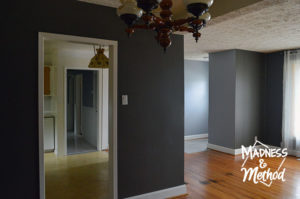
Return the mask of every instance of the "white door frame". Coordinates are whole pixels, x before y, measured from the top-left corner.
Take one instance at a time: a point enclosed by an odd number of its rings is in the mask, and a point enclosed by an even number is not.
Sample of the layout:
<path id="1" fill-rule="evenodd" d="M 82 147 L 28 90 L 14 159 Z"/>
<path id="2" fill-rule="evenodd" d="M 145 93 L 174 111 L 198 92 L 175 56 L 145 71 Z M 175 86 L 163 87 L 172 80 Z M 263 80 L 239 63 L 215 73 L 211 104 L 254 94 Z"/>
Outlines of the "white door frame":
<path id="1" fill-rule="evenodd" d="M 102 150 L 102 137 L 103 131 L 102 127 L 103 113 L 103 91 L 102 89 L 103 79 L 101 83 L 100 80 L 100 74 L 101 76 L 103 72 L 102 69 L 93 68 L 75 67 L 70 67 L 66 66 L 68 67 L 64 67 L 64 79 L 65 79 L 64 83 L 64 87 L 65 93 L 64 91 L 65 115 L 64 114 L 65 122 L 65 127 L 64 131 L 65 143 L 65 155 L 69 155 L 67 153 L 67 124 L 66 126 L 67 118 L 67 71 L 69 70 L 95 71 L 97 72 L 97 99 L 98 99 L 96 103 L 97 103 L 98 114 L 97 131 L 97 150 L 100 151 Z"/>
<path id="2" fill-rule="evenodd" d="M 109 173 L 111 181 L 110 187 L 110 191 L 113 199 L 118 199 L 118 186 L 117 159 L 117 100 L 118 96 L 117 89 L 117 64 L 118 42 L 116 41 L 98 39 L 92 38 L 50 33 L 39 32 L 38 37 L 38 64 L 39 62 L 38 71 L 38 101 L 39 143 L 39 169 L 40 191 L 40 199 L 45 199 L 45 180 L 44 157 L 43 128 L 44 106 L 44 40 L 53 40 L 66 41 L 70 42 L 101 45 L 105 45 L 109 46 L 110 64 L 111 67 L 109 71 L 109 147 Z"/>

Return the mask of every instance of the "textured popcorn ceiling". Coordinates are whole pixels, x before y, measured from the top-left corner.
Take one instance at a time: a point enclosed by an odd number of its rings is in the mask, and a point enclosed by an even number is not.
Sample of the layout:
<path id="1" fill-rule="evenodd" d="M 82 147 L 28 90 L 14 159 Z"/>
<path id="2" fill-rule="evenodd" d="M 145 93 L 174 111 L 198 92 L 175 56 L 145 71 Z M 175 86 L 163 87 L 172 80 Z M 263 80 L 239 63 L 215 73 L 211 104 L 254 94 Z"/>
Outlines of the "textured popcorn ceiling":
<path id="1" fill-rule="evenodd" d="M 208 56 L 207 53 L 230 49 L 241 49 L 262 52 L 269 52 L 286 49 L 300 48 L 300 0 L 264 0 L 264 1 L 248 6 L 219 17 L 214 18 L 206 28 L 202 30 L 202 37 L 197 44 L 189 33 L 185 35 L 185 59 L 201 59 Z"/>
<path id="2" fill-rule="evenodd" d="M 263 0 L 214 0 L 214 3 L 210 9 L 210 12 L 214 18 L 215 17 L 220 16 L 243 7 L 250 5 L 257 2 L 261 1 Z M 183 2 L 183 0 L 172 0 L 173 5 L 171 9 L 174 15 L 174 18 L 179 18 L 186 17 L 187 15 L 187 11 L 185 6 Z M 119 2 L 124 2 L 127 0 L 78 0 L 84 2 L 101 5 L 117 8 L 122 4 Z M 161 9 L 158 9 L 153 12 L 159 13 Z"/>
<path id="3" fill-rule="evenodd" d="M 203 60 L 207 59 L 209 52 L 213 52 L 230 49 L 241 49 L 262 52 L 270 52 L 285 49 L 300 48 L 300 0 L 216 0 L 210 11 L 214 17 L 207 27 L 201 30 L 202 36 L 196 44 L 191 34 L 185 34 L 185 59 L 198 59 Z M 185 9 L 183 4 L 183 0 L 173 0 L 173 11 L 175 18 L 182 17 L 186 15 Z M 121 4 L 119 0 L 80 0 L 87 2 L 113 7 L 117 7 Z"/>

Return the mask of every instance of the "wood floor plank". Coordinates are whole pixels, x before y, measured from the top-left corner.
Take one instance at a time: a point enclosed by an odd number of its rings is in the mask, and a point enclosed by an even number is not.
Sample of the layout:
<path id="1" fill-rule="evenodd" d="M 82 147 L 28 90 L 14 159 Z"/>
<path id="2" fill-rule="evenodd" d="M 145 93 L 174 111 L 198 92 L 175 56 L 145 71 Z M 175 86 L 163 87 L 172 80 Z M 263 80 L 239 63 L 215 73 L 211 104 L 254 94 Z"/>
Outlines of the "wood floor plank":
<path id="1" fill-rule="evenodd" d="M 253 182 L 247 182 L 243 183 L 242 181 L 244 173 L 241 171 L 241 167 L 243 160 L 241 156 L 235 156 L 211 150 L 193 154 L 185 154 L 185 181 L 187 184 L 187 188 L 189 196 L 185 198 L 198 199 L 300 199 L 300 161 L 294 157 L 288 156 L 283 166 L 286 170 L 286 182 L 274 181 L 270 188 L 260 183 L 255 185 Z M 265 161 L 273 172 L 277 169 L 281 162 L 281 160 L 277 158 L 266 158 Z M 248 160 L 245 167 L 256 167 L 258 164 L 258 159 Z"/>

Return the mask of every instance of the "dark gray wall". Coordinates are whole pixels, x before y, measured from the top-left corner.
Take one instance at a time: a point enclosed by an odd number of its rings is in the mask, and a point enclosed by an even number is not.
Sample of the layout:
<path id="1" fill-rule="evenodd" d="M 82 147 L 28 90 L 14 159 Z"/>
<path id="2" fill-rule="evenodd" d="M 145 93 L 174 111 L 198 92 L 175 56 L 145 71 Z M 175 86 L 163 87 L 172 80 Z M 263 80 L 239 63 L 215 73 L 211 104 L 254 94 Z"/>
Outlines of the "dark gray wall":
<path id="1" fill-rule="evenodd" d="M 282 139 L 282 117 L 283 95 L 283 74 L 284 56 L 284 52 L 276 52 L 265 55 L 266 70 L 266 83 L 265 114 L 265 128 L 263 138 L 265 143 L 271 145 L 276 146 L 280 146 Z"/>
<path id="2" fill-rule="evenodd" d="M 209 100 L 209 143 L 233 149 L 237 148 L 241 148 L 241 145 L 248 145 L 253 144 L 254 138 L 255 136 L 262 137 L 262 132 L 264 124 L 263 120 L 264 108 L 264 89 L 265 85 L 264 76 L 264 72 L 265 68 L 264 63 L 264 54 L 240 50 L 229 50 L 210 54 L 209 69 L 209 76 L 210 80 L 209 91 L 210 95 Z"/>
<path id="3" fill-rule="evenodd" d="M 235 50 L 213 53 L 209 53 L 209 120 L 209 143 L 226 147 L 231 148 L 235 148 L 235 101 L 236 69 L 235 65 L 236 61 L 236 55 Z"/>
<path id="4" fill-rule="evenodd" d="M 184 65 L 184 70 L 185 106 L 185 135 L 206 134 L 208 133 L 208 102 L 209 94 L 208 90 L 209 80 L 209 73 L 208 62 L 188 60 L 185 60 Z"/>
<path id="5" fill-rule="evenodd" d="M 1 126 L 2 132 L 11 132 L 4 135 L 3 140 L 13 140 L 13 142 L 6 142 L 1 146 L 9 149 L 9 153 L 4 154 L 7 164 L 4 165 L 5 175 L 2 179 L 5 183 L 2 195 L 8 194 L 11 198 L 26 198 L 35 199 L 39 198 L 38 139 L 38 32 L 48 32 L 114 40 L 119 42 L 118 69 L 119 94 L 129 94 L 129 106 L 119 106 L 118 125 L 118 185 L 120 198 L 141 194 L 184 184 L 184 118 L 184 76 L 183 37 L 178 35 L 172 37 L 173 43 L 166 54 L 154 39 L 154 34 L 147 31 L 139 31 L 129 40 L 124 32 L 125 26 L 115 13 L 115 9 L 69 0 L 44 0 L 38 1 L 28 0 L 15 3 L 10 1 L 3 5 L 6 23 L 2 23 L 1 32 L 4 36 L 1 44 L 6 49 L 2 54 L 3 73 L 1 90 L 3 94 L 2 101 L 2 115 L 6 115 Z"/>
<path id="6" fill-rule="evenodd" d="M 241 145 L 248 146 L 254 144 L 254 137 L 257 136 L 260 138 L 263 130 L 263 113 L 264 108 L 263 104 L 264 96 L 264 69 L 265 71 L 264 62 L 264 54 L 260 53 L 241 50 L 236 50 L 236 92 L 235 121 L 235 148 L 241 148 Z"/>

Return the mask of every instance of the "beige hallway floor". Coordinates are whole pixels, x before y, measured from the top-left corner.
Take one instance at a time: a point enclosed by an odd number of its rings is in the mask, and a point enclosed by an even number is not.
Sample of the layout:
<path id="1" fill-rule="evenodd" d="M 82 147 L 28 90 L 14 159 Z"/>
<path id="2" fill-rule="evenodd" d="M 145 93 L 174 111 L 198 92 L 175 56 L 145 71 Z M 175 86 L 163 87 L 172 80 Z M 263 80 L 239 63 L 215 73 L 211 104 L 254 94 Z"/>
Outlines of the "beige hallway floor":
<path id="1" fill-rule="evenodd" d="M 71 155 L 62 157 L 57 157 L 52 153 L 45 153 L 45 172 L 46 194 L 46 199 L 108 199 L 108 184 L 109 180 L 108 165 L 108 152 L 94 152 L 88 153 L 75 155 Z"/>

